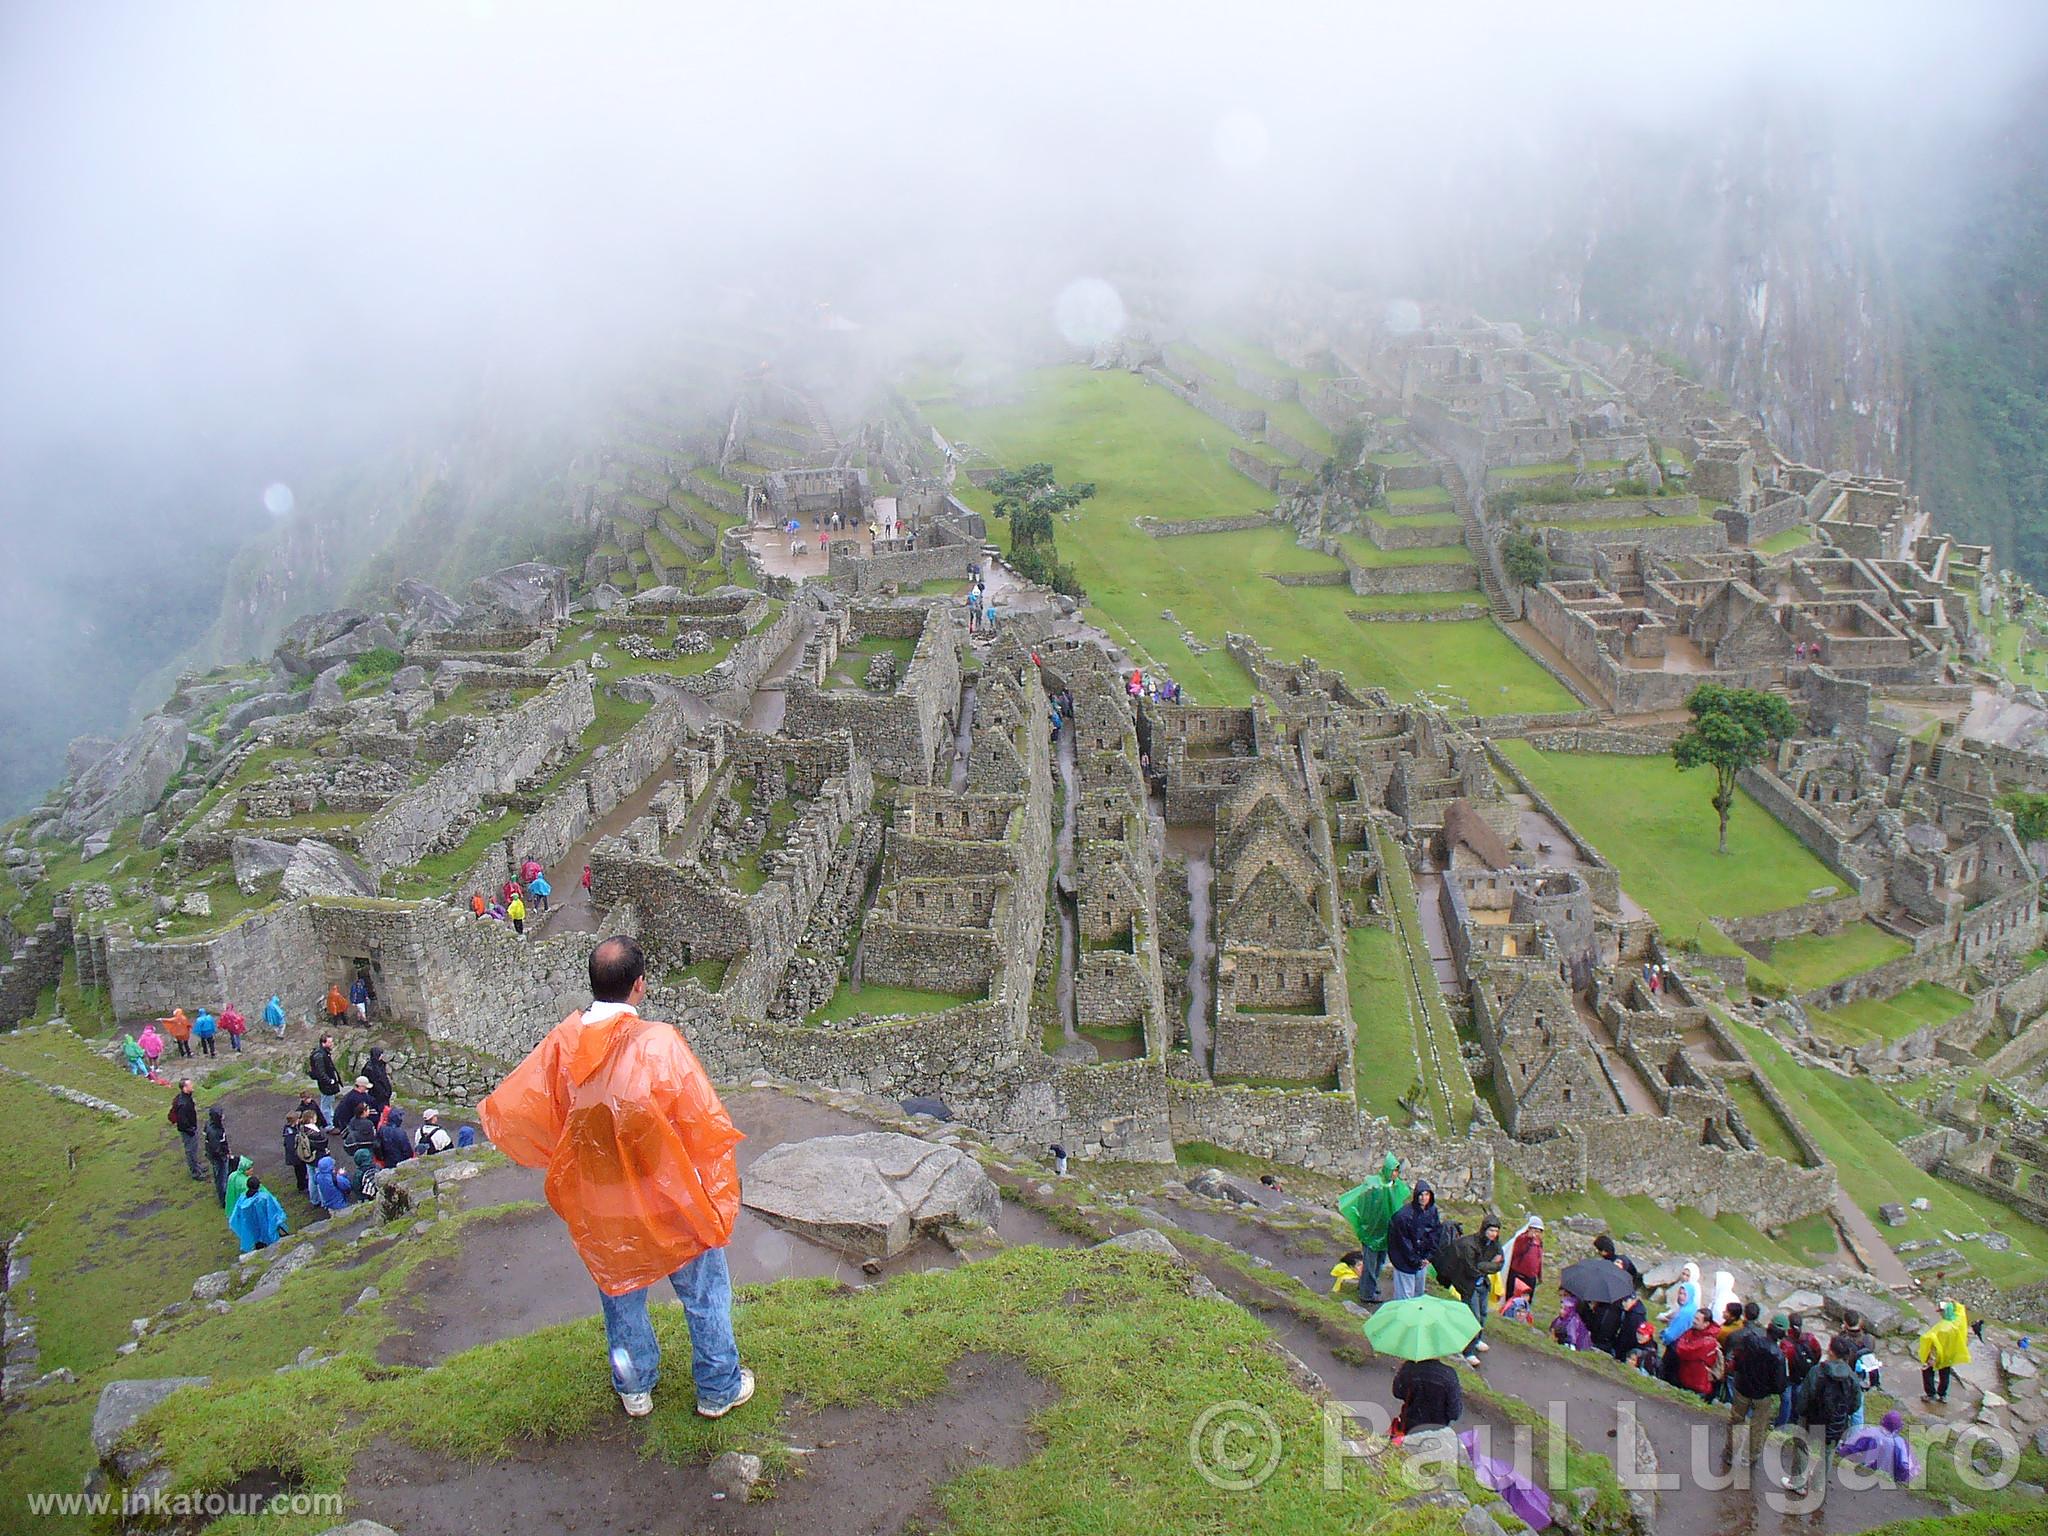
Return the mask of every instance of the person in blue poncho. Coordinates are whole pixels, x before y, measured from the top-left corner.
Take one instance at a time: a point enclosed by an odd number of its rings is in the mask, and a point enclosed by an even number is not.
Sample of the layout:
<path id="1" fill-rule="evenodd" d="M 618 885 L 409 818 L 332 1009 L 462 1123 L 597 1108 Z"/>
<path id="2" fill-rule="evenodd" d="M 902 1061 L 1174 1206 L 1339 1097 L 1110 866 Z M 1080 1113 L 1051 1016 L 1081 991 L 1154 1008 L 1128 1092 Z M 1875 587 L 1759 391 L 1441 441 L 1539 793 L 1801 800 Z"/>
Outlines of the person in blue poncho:
<path id="1" fill-rule="evenodd" d="M 330 1215 L 347 1210 L 353 1201 L 354 1182 L 350 1175 L 337 1166 L 335 1157 L 328 1155 L 320 1158 L 315 1167 L 313 1183 L 313 1202 Z"/>
<path id="2" fill-rule="evenodd" d="M 263 1187 L 258 1177 L 251 1175 L 240 1199 L 229 1216 L 229 1225 L 238 1237 L 243 1254 L 266 1247 L 288 1232 L 288 1222 L 285 1210 L 275 1196 Z"/>
<path id="3" fill-rule="evenodd" d="M 278 995 L 274 994 L 265 1005 L 262 1016 L 264 1023 L 280 1037 L 284 1034 L 287 1020 L 285 1010 Z"/>
<path id="4" fill-rule="evenodd" d="M 214 1057 L 218 1025 L 217 1017 L 209 1010 L 202 1007 L 193 1021 L 193 1038 L 198 1044 L 203 1055 L 209 1058 Z"/>

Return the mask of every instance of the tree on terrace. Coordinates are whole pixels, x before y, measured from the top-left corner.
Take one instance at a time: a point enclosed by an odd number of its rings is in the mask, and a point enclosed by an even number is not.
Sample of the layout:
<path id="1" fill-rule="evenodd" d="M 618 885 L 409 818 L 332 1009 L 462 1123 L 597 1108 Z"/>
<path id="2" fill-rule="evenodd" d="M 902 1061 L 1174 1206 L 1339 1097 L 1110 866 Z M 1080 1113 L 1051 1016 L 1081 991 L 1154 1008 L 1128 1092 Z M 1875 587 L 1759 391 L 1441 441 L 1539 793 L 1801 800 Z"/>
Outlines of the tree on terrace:
<path id="1" fill-rule="evenodd" d="M 1673 758 L 1680 771 L 1707 766 L 1715 771 L 1716 787 L 1712 802 L 1719 819 L 1719 853 L 1726 854 L 1728 826 L 1739 773 L 1763 760 L 1775 744 L 1797 733 L 1798 721 L 1788 702 L 1778 694 L 1704 683 L 1686 701 L 1694 723 L 1672 743 Z"/>

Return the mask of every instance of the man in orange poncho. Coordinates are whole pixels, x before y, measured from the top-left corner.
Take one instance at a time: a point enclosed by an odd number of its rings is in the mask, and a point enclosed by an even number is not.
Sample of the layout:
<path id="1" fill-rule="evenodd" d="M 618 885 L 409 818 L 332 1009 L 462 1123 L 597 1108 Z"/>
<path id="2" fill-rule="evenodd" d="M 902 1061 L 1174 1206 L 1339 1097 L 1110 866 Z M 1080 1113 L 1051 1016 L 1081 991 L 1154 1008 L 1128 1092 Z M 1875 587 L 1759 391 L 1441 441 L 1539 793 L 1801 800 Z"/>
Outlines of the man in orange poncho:
<path id="1" fill-rule="evenodd" d="M 637 941 L 620 935 L 601 942 L 589 958 L 593 1004 L 563 1020 L 479 1107 L 486 1134 L 499 1149 L 521 1165 L 546 1168 L 545 1192 L 600 1290 L 614 1383 L 628 1416 L 650 1413 L 661 1353 L 647 1316 L 648 1290 L 666 1276 L 682 1303 L 690 1330 L 698 1415 L 721 1417 L 753 1396 L 754 1375 L 741 1367 L 731 1320 L 731 1285 L 725 1251 L 739 1209 L 739 1184 L 733 1149 L 741 1138 L 683 1036 L 671 1025 L 640 1019 L 636 1009 L 645 998 L 644 957 Z"/>
<path id="2" fill-rule="evenodd" d="M 165 1033 L 176 1043 L 178 1057 L 190 1057 L 192 1053 L 190 1046 L 192 1027 L 190 1020 L 181 1007 L 174 1009 L 171 1015 L 162 1021 Z"/>
<path id="3" fill-rule="evenodd" d="M 347 1002 L 339 986 L 331 985 L 325 1001 L 325 1008 L 331 1024 L 339 1025 L 346 1016 L 348 1007 Z"/>

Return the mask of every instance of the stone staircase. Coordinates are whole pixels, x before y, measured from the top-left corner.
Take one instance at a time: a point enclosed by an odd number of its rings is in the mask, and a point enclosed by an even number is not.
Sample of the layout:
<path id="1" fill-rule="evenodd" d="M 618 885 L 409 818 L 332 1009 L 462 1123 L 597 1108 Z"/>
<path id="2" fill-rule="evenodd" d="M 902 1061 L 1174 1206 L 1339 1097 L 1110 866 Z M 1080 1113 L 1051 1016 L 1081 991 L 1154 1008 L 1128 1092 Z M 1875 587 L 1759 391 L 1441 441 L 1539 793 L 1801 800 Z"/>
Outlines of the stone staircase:
<path id="1" fill-rule="evenodd" d="M 1468 484 L 1462 470 L 1452 461 L 1446 460 L 1442 467 L 1442 477 L 1460 517 L 1465 545 L 1473 557 L 1490 614 L 1500 624 L 1514 623 L 1518 616 L 1509 602 L 1494 568 L 1484 528 L 1477 515 Z"/>
<path id="2" fill-rule="evenodd" d="M 814 397 L 805 392 L 797 395 L 803 407 L 808 421 L 815 435 L 823 443 L 828 454 L 836 460 L 842 446 L 841 442 L 827 415 Z"/>

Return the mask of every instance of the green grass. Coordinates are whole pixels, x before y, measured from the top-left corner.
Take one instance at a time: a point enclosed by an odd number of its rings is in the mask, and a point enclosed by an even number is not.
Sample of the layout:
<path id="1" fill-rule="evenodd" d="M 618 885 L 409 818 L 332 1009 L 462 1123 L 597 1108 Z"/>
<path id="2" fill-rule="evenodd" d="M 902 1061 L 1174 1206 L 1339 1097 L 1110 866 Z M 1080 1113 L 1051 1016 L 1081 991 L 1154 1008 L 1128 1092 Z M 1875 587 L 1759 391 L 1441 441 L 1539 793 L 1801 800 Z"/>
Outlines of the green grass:
<path id="1" fill-rule="evenodd" d="M 1735 1108 L 1741 1115 L 1760 1150 L 1794 1164 L 1804 1166 L 1807 1160 L 1783 1120 L 1770 1105 L 1756 1085 L 1748 1077 L 1730 1077 L 1722 1079 L 1722 1085 Z"/>
<path id="2" fill-rule="evenodd" d="M 1390 928 L 1360 927 L 1349 930 L 1346 942 L 1346 967 L 1351 1009 L 1357 1028 L 1354 1050 L 1355 1094 L 1362 1109 L 1400 1125 L 1408 1118 L 1399 1101 L 1416 1080 L 1416 1046 L 1407 952 Z"/>
<path id="3" fill-rule="evenodd" d="M 1776 555 L 1800 548 L 1814 541 L 1813 530 L 1807 525 L 1801 524 L 1765 538 L 1751 546 L 1757 552 L 1768 555 Z"/>
<path id="4" fill-rule="evenodd" d="M 690 965 L 669 971 L 664 978 L 665 983 L 671 987 L 680 986 L 685 980 L 695 980 L 709 991 L 716 992 L 722 987 L 723 981 L 731 963 L 730 959 L 708 958 L 695 961 Z"/>
<path id="5" fill-rule="evenodd" d="M 738 1447 L 764 1453 L 772 1475 L 788 1475 L 792 1461 L 776 1425 L 788 1404 L 884 1412 L 944 1393 L 952 1366 L 968 1352 L 1009 1355 L 1054 1389 L 1055 1398 L 1033 1418 L 1041 1446 L 1019 1467 L 976 1466 L 940 1485 L 934 1497 L 949 1527 L 963 1532 L 1221 1530 L 1241 1528 L 1253 1509 L 1260 1530 L 1295 1536 L 1369 1527 L 1385 1536 L 1455 1532 L 1456 1520 L 1444 1511 L 1391 1509 L 1400 1492 L 1355 1459 L 1343 1462 L 1334 1488 L 1326 1482 L 1320 1406 L 1295 1385 L 1251 1312 L 1189 1293 L 1187 1272 L 1168 1258 L 1109 1250 L 1056 1252 L 1025 1247 L 967 1266 L 909 1274 L 855 1293 L 829 1280 L 790 1281 L 742 1291 L 735 1323 L 760 1387 L 749 1406 L 717 1422 L 694 1417 L 685 1391 L 660 1394 L 646 1423 L 620 1431 L 595 1318 L 468 1350 L 430 1371 L 373 1368 L 360 1353 L 283 1378 L 249 1379 L 173 1396 L 144 1422 L 169 1450 L 172 1494 L 220 1489 L 260 1468 L 274 1468 L 310 1491 L 340 1490 L 356 1457 L 382 1435 L 463 1459 L 506 1457 L 521 1442 L 627 1432 L 653 1456 L 682 1464 Z M 1189 1430 L 1212 1403 L 1255 1401 L 1279 1429 L 1279 1463 L 1254 1493 L 1232 1492 L 1203 1477 L 1188 1452 Z M 681 1311 L 663 1306 L 651 1314 L 666 1354 L 688 1358 Z"/>
<path id="6" fill-rule="evenodd" d="M 1462 527 L 1461 519 L 1453 512 L 1400 513 L 1395 514 L 1369 508 L 1365 515 L 1369 521 L 1381 527 L 1391 529 L 1434 528 L 1458 529 Z"/>
<path id="7" fill-rule="evenodd" d="M 1419 918 L 1416 888 L 1404 854 L 1384 827 L 1379 832 L 1379 847 L 1389 896 L 1406 941 L 1401 948 L 1414 981 L 1419 984 L 1423 1017 L 1417 1021 L 1411 1054 L 1431 1102 L 1440 1134 L 1462 1134 L 1472 1121 L 1477 1093 L 1459 1051 L 1459 1042 L 1426 949 L 1426 935 Z"/>
<path id="8" fill-rule="evenodd" d="M 425 897 L 449 891 L 455 881 L 468 873 L 477 863 L 491 844 L 509 835 L 520 826 L 522 818 L 518 812 L 506 809 L 495 815 L 481 818 L 458 846 L 445 852 L 428 856 L 412 867 L 392 875 L 393 894 L 402 897 Z"/>
<path id="9" fill-rule="evenodd" d="M 1394 490 L 1385 493 L 1389 507 L 1453 506 L 1452 498 L 1448 489 L 1440 484 L 1417 488 Z"/>
<path id="10" fill-rule="evenodd" d="M 1932 982 L 1920 982 L 1888 999 L 1863 999 L 1832 1010 L 1814 1010 L 1810 1018 L 1817 1033 L 1852 1045 L 1899 1040 L 1929 1025 L 1939 1025 L 1969 1010 L 1972 1001 L 1961 993 Z"/>
<path id="11" fill-rule="evenodd" d="M 1519 515 L 1521 520 L 1535 526 L 1550 528 L 1565 532 L 1619 532 L 1652 530 L 1660 528 L 1701 528 L 1713 524 L 1716 520 L 1704 514 L 1629 517 L 1551 518 L 1531 513 L 1524 508 Z"/>
<path id="12" fill-rule="evenodd" d="M 344 693 L 351 694 L 387 683 L 390 677 L 404 666 L 404 654 L 396 649 L 379 647 L 355 658 L 344 673 L 340 683 Z"/>
<path id="13" fill-rule="evenodd" d="M 1834 1167 L 1844 1190 L 1873 1220 L 1881 1204 L 1927 1197 L 1931 1208 L 1925 1213 L 1908 1209 L 1906 1226 L 1886 1229 L 1888 1240 L 1940 1237 L 1942 1230 L 1998 1230 L 2012 1238 L 2012 1250 L 1998 1254 L 1973 1243 L 1961 1245 L 1973 1270 L 2002 1286 L 2038 1278 L 2048 1255 L 2048 1230 L 2023 1218 L 2007 1206 L 1922 1171 L 1898 1150 L 1898 1143 L 1926 1129 L 1926 1122 L 1891 1098 L 1875 1080 L 1801 1068 L 1766 1031 L 1736 1022 L 1732 1026 L 1751 1056 Z"/>
<path id="14" fill-rule="evenodd" d="M 1809 934 L 1772 944 L 1767 959 L 1771 965 L 1801 990 L 1819 989 L 1907 954 L 1912 950 L 1909 942 L 1887 933 L 1866 920 L 1850 924 L 1828 936 Z"/>
<path id="15" fill-rule="evenodd" d="M 920 399 L 926 414 L 941 431 L 1013 464 L 1049 460 L 1062 480 L 1093 479 L 1099 494 L 1057 527 L 1060 556 L 1073 564 L 1089 596 L 1089 615 L 1142 659 L 1180 681 L 1200 704 L 1244 704 L 1252 697 L 1251 681 L 1220 646 L 1227 630 L 1247 633 L 1286 656 L 1311 652 L 1355 687 L 1383 686 L 1404 699 L 1440 684 L 1484 713 L 1571 709 L 1576 701 L 1488 621 L 1358 625 L 1349 615 L 1367 606 L 1343 588 L 1286 588 L 1248 578 L 1252 572 L 1317 568 L 1279 560 L 1330 562 L 1297 546 L 1281 528 L 1153 540 L 1133 525 L 1134 518 L 1190 519 L 1261 512 L 1263 495 L 1227 463 L 1232 434 L 1170 394 L 1126 372 L 1053 367 L 1024 374 L 1010 402 L 968 411 L 941 390 Z M 1168 610 L 1211 650 L 1194 656 L 1161 611 Z"/>
<path id="16" fill-rule="evenodd" d="M 1790 1224 L 1773 1236 L 1762 1231 L 1745 1217 L 1730 1213 L 1710 1218 L 1694 1207 L 1682 1206 L 1665 1213 L 1649 1195 L 1615 1196 L 1595 1183 L 1580 1191 L 1556 1195 L 1532 1195 L 1521 1180 L 1503 1166 L 1496 1165 L 1496 1209 L 1513 1228 L 1526 1213 L 1538 1213 L 1553 1225 L 1569 1214 L 1589 1215 L 1603 1222 L 1625 1249 L 1629 1232 L 1669 1252 L 1707 1254 L 1718 1257 L 1807 1266 L 1833 1256 L 1837 1247 L 1834 1229 L 1825 1215 Z"/>
<path id="17" fill-rule="evenodd" d="M 1728 856 L 1716 853 L 1717 821 L 1710 802 L 1715 783 L 1709 772 L 1682 773 L 1668 758 L 1544 752 L 1523 741 L 1510 741 L 1502 749 L 1589 842 L 1620 871 L 1624 889 L 1654 917 L 1670 938 L 1682 942 L 1703 936 L 1713 919 L 1746 916 L 1807 903 L 1811 890 L 1843 883 L 1746 793 L 1738 790 L 1731 817 Z"/>
<path id="18" fill-rule="evenodd" d="M 1382 568 L 1424 565 L 1468 566 L 1472 564 L 1472 557 L 1462 544 L 1383 550 L 1361 534 L 1336 534 L 1338 544 L 1357 565 L 1368 568 Z"/>
<path id="19" fill-rule="evenodd" d="M 808 1016 L 810 1023 L 841 1022 L 863 1015 L 880 1017 L 934 1013 L 974 1000 L 972 996 L 864 983 L 857 991 L 850 982 L 842 981 L 831 1001 Z"/>

